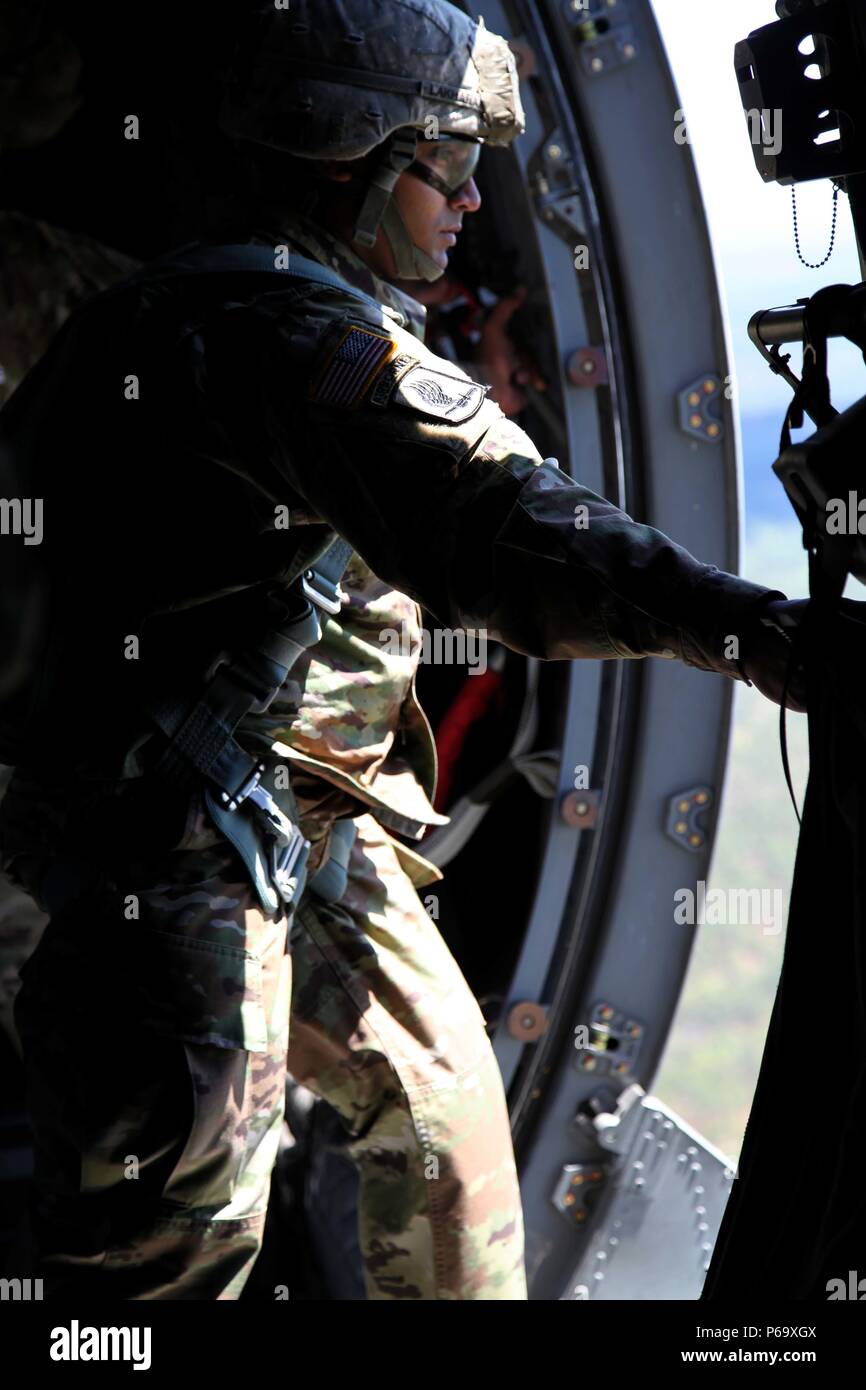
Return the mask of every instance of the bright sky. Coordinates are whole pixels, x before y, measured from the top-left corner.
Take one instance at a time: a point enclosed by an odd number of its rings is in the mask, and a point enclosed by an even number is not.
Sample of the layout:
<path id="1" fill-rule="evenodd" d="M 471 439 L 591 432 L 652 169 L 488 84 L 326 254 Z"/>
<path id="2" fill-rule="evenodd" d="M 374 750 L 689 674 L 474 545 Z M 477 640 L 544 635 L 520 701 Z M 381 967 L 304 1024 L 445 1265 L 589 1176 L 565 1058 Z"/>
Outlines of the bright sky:
<path id="1" fill-rule="evenodd" d="M 790 399 L 790 389 L 772 374 L 746 335 L 748 319 L 756 309 L 791 303 L 831 283 L 858 283 L 861 277 L 848 201 L 840 194 L 836 246 L 833 256 L 821 270 L 808 270 L 796 258 L 790 188 L 763 182 L 755 167 L 733 67 L 734 46 L 752 31 L 777 20 L 773 0 L 652 0 L 685 112 L 691 147 L 697 163 L 727 303 L 742 413 L 769 413 Z M 827 180 L 798 186 L 796 192 L 801 244 L 805 260 L 819 262 L 828 250 L 832 217 L 832 186 Z M 831 376 L 834 404 L 841 409 L 866 391 L 866 367 L 854 346 L 836 344 L 831 347 Z M 795 348 L 791 366 L 798 376 L 802 353 Z"/>

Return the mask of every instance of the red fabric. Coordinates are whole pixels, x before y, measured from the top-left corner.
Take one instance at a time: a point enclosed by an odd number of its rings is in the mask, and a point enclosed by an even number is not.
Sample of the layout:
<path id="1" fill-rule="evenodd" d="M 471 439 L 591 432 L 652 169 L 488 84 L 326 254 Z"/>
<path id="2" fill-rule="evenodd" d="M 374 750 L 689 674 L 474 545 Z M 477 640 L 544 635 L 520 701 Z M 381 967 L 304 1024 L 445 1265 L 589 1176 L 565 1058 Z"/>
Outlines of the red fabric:
<path id="1" fill-rule="evenodd" d="M 486 714 L 495 698 L 501 691 L 502 673 L 489 669 L 481 673 L 467 676 L 463 686 L 442 718 L 435 733 L 438 759 L 438 776 L 434 808 L 444 813 L 447 806 L 457 764 L 472 726 Z"/>

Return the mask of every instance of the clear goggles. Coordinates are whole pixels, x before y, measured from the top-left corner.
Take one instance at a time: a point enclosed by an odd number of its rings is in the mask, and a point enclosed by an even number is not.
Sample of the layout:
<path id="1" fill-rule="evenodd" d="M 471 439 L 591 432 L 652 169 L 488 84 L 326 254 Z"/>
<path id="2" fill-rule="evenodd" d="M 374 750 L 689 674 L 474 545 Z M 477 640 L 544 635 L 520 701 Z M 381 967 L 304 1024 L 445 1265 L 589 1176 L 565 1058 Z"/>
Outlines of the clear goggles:
<path id="1" fill-rule="evenodd" d="M 449 134 L 441 134 L 433 148 L 425 152 L 424 160 L 417 159 L 408 165 L 407 171 L 428 184 L 447 197 L 451 197 L 473 177 L 480 158 L 482 143 L 472 138 Z"/>

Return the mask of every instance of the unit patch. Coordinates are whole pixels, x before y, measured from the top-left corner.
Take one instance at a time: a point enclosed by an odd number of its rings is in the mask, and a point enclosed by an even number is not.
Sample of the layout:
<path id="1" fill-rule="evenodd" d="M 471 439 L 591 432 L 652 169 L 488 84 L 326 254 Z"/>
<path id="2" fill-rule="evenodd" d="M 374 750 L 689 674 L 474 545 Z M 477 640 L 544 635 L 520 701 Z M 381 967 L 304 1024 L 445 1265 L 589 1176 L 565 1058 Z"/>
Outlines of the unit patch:
<path id="1" fill-rule="evenodd" d="M 408 407 L 417 413 L 459 424 L 471 418 L 479 409 L 487 393 L 485 386 L 462 377 L 453 376 L 425 363 L 414 366 L 399 379 L 391 397 L 391 404 Z"/>
<path id="2" fill-rule="evenodd" d="M 411 367 L 418 364 L 419 358 L 406 352 L 399 352 L 396 356 L 392 357 L 378 377 L 369 398 L 371 404 L 383 407 L 387 405 L 390 400 L 398 381 Z"/>
<path id="3" fill-rule="evenodd" d="M 359 404 L 397 349 L 397 345 L 391 337 L 366 327 L 352 325 L 343 329 L 337 344 L 328 357 L 323 368 L 310 386 L 310 399 L 318 403 L 335 405 L 351 408 Z"/>
<path id="4" fill-rule="evenodd" d="M 427 417 L 459 424 L 471 418 L 480 408 L 488 389 L 483 385 L 445 371 L 402 349 L 392 337 L 369 326 L 343 323 L 338 328 L 335 342 L 326 353 L 324 363 L 313 379 L 309 391 L 310 401 L 352 409 L 366 403 L 380 408 L 400 406 Z"/>

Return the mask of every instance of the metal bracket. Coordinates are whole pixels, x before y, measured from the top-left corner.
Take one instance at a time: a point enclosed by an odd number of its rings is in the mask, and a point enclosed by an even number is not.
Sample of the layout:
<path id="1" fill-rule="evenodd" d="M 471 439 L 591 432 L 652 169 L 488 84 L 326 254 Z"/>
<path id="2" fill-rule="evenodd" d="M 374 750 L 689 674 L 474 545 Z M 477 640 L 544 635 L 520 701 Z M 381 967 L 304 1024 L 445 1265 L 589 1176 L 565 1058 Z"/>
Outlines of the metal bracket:
<path id="1" fill-rule="evenodd" d="M 576 237 L 586 240 L 586 222 L 582 202 L 578 191 L 573 161 L 562 132 L 555 127 L 529 159 L 528 172 L 530 184 L 534 191 L 536 208 L 540 217 L 571 247 Z"/>
<path id="2" fill-rule="evenodd" d="M 582 1071 L 590 1071 L 602 1076 L 628 1078 L 633 1076 L 645 1032 L 645 1024 L 617 1010 L 606 1001 L 601 1001 L 594 1006 L 588 1028 L 588 1046 L 577 1048 L 576 1067 Z"/>
<path id="3" fill-rule="evenodd" d="M 564 1165 L 552 1195 L 552 1201 L 556 1209 L 578 1226 L 584 1225 L 590 1216 L 593 1204 L 597 1199 L 605 1181 L 606 1175 L 604 1168 L 596 1164 L 571 1163 Z"/>
<path id="4" fill-rule="evenodd" d="M 724 423 L 720 417 L 711 413 L 709 407 L 720 397 L 723 384 L 720 378 L 712 373 L 707 373 L 682 390 L 677 397 L 680 427 L 686 433 L 700 440 L 716 444 L 723 440 L 725 433 Z"/>
<path id="5" fill-rule="evenodd" d="M 665 828 L 666 833 L 686 850 L 695 853 L 699 852 L 705 847 L 708 830 L 698 822 L 698 817 L 712 806 L 714 799 L 713 789 L 708 786 L 698 786 L 683 792 L 671 798 L 669 802 Z"/>
<path id="6" fill-rule="evenodd" d="M 601 1170 L 606 1180 L 605 1205 L 597 1221 L 591 1221 L 566 1300 L 624 1299 L 628 1290 L 653 1288 L 657 1297 L 694 1298 L 699 1295 L 735 1173 L 725 1156 L 706 1143 L 663 1103 L 634 1084 L 619 1095 L 614 1111 L 595 1115 L 596 1140 L 606 1153 L 595 1171 Z M 584 1184 L 575 1184 L 573 1190 L 579 1193 Z"/>
<path id="7" fill-rule="evenodd" d="M 630 63 L 638 56 L 638 50 L 626 0 L 565 0 L 564 13 L 567 22 L 574 28 L 580 63 L 587 76 L 597 77 Z"/>

